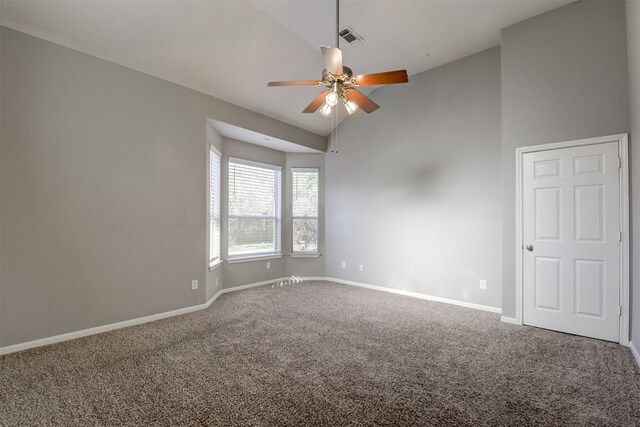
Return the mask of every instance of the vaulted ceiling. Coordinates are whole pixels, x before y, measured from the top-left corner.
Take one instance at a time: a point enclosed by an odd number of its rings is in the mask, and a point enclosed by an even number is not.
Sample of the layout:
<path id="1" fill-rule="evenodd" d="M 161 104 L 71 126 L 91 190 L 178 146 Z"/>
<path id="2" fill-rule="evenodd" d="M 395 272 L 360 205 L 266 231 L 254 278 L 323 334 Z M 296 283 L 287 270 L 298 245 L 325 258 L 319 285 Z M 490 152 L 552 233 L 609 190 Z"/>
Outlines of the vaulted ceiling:
<path id="1" fill-rule="evenodd" d="M 267 88 L 267 80 L 320 79 L 323 66 L 319 45 L 335 45 L 335 4 L 333 0 L 312 0 L 198 1 L 180 0 L 158 1 L 65 1 L 4 1 L 0 3 L 1 24 L 202 92 L 322 135 L 327 135 L 336 124 L 318 114 L 301 114 L 302 110 L 319 91 L 314 87 Z M 358 74 L 405 68 L 412 75 L 463 57 L 499 45 L 500 29 L 571 2 L 574 0 L 471 0 L 387 1 L 341 0 L 341 27 L 349 26 L 365 39 L 354 47 L 341 40 L 344 62 Z"/>

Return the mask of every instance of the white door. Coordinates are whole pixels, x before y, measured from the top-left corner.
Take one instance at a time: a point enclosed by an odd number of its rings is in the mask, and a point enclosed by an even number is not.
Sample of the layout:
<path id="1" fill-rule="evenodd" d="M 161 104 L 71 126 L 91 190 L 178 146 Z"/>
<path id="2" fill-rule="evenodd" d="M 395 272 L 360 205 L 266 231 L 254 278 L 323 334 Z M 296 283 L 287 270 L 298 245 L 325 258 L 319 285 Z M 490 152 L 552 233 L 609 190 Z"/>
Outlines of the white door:
<path id="1" fill-rule="evenodd" d="M 607 143 L 529 153 L 523 154 L 523 285 L 523 323 L 549 329 L 618 342 L 619 338 L 620 280 L 620 193 L 618 143 Z"/>

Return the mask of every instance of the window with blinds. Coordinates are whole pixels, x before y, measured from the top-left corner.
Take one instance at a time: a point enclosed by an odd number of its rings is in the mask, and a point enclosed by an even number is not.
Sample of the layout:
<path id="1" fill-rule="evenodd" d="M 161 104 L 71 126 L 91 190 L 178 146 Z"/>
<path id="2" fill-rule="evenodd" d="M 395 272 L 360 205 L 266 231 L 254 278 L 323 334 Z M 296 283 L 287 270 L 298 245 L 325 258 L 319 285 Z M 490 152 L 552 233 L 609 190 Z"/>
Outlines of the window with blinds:
<path id="1" fill-rule="evenodd" d="M 209 242 L 209 266 L 213 267 L 216 263 L 220 262 L 220 240 L 221 218 L 221 155 L 211 144 L 209 147 L 209 219 L 210 223 Z"/>
<path id="2" fill-rule="evenodd" d="M 229 203 L 228 252 L 229 258 L 239 257 L 261 256 L 281 253 L 281 167 L 259 163 L 233 158 L 229 158 Z"/>
<path id="3" fill-rule="evenodd" d="M 293 238 L 292 247 L 292 253 L 318 253 L 319 228 L 319 216 L 318 199 L 319 177 L 319 170 L 315 168 L 293 168 L 292 171 L 292 234 Z"/>

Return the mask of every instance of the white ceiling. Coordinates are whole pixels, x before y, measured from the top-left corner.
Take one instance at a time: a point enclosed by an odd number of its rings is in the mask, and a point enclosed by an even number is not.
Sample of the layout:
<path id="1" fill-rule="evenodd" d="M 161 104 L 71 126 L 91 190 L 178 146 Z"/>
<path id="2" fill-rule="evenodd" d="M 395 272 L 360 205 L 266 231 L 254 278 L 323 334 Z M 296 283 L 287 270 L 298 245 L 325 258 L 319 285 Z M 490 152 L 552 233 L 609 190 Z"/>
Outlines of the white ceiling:
<path id="1" fill-rule="evenodd" d="M 322 135 L 328 135 L 336 123 L 317 114 L 300 113 L 319 91 L 316 87 L 267 88 L 267 80 L 312 79 L 319 78 L 323 65 L 319 45 L 335 45 L 335 3 L 331 0 L 307 0 L 201 1 L 179 0 L 158 1 L 30 0 L 11 1 L 3 0 L 0 4 L 1 24 L 188 87 Z M 349 25 L 366 40 L 354 47 L 342 42 L 344 62 L 358 74 L 406 68 L 411 75 L 498 45 L 501 29 L 536 15 L 569 3 L 574 0 L 376 0 L 341 0 L 341 27 Z"/>

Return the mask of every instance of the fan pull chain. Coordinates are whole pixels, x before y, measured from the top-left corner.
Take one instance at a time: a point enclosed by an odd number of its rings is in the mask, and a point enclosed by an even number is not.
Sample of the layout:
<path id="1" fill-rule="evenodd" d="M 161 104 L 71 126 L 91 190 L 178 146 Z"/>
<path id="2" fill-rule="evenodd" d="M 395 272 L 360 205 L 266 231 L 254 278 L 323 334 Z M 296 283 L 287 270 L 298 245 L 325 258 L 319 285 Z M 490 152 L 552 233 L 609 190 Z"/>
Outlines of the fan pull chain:
<path id="1" fill-rule="evenodd" d="M 339 149 L 338 130 L 338 125 L 337 120 L 338 122 L 338 117 L 337 109 L 334 109 L 333 113 L 332 120 L 334 123 L 334 127 L 333 125 L 334 130 L 335 148 L 335 153 L 337 154 Z"/>
<path id="2" fill-rule="evenodd" d="M 335 134 L 332 132 L 330 143 L 331 147 L 331 153 L 337 153 L 336 142 Z"/>
<path id="3" fill-rule="evenodd" d="M 332 132 L 331 131 L 329 144 L 331 148 L 331 153 L 338 153 L 337 128 L 337 113 L 335 109 L 334 109 L 331 116 L 332 126 L 333 131 Z"/>
<path id="4" fill-rule="evenodd" d="M 335 147 L 334 134 L 333 129 L 330 134 L 329 145 L 331 149 L 330 151 L 331 153 L 335 153 Z"/>

